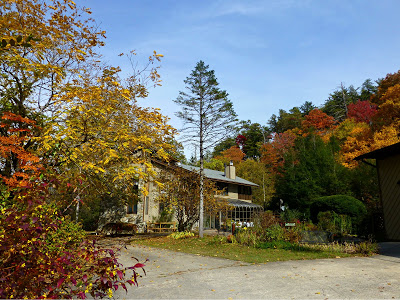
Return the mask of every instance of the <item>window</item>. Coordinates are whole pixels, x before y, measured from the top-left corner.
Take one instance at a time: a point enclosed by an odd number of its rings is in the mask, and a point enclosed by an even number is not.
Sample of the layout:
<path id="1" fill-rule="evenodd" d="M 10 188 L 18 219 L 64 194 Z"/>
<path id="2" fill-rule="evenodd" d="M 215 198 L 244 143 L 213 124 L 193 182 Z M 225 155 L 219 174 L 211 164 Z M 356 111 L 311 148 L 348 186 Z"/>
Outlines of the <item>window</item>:
<path id="1" fill-rule="evenodd" d="M 217 182 L 217 186 L 218 190 L 223 190 L 223 191 L 222 195 L 226 195 L 227 197 L 228 193 L 228 183 L 221 182 Z"/>
<path id="2" fill-rule="evenodd" d="M 135 196 L 131 199 L 129 200 L 127 208 L 127 214 L 137 214 L 138 212 L 138 208 L 139 192 L 138 185 L 134 185 L 133 190 L 134 188 L 134 194 Z"/>
<path id="3" fill-rule="evenodd" d="M 136 201 L 132 201 L 132 202 L 128 204 L 127 213 L 130 214 L 137 214 L 138 208 L 137 201 L 135 202 Z"/>
<path id="4" fill-rule="evenodd" d="M 247 200 L 251 200 L 252 190 L 251 192 L 251 187 L 247 186 L 238 186 L 238 198 L 240 199 Z"/>
<path id="5" fill-rule="evenodd" d="M 147 197 L 149 196 L 145 197 L 145 214 L 148 215 L 149 211 L 149 197 Z"/>

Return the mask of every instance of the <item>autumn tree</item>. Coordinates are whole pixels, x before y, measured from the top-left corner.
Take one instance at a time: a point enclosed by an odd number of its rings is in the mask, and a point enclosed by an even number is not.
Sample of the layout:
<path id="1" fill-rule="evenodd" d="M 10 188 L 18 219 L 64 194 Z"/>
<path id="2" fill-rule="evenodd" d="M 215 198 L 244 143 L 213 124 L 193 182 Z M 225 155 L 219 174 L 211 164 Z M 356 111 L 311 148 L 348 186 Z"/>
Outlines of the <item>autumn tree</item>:
<path id="1" fill-rule="evenodd" d="M 203 190 L 204 174 L 204 153 L 229 134 L 236 122 L 236 113 L 234 112 L 232 102 L 228 99 L 228 95 L 226 91 L 219 88 L 218 83 L 213 70 L 209 70 L 209 66 L 200 60 L 190 75 L 184 82 L 186 85 L 186 92 L 180 92 L 178 97 L 174 102 L 181 106 L 182 110 L 176 114 L 184 123 L 184 127 L 182 130 L 184 134 L 183 140 L 198 146 L 200 154 L 200 187 L 199 191 L 200 199 L 199 203 L 200 207 L 199 230 L 200 237 L 203 237 L 203 224 L 204 202 Z"/>
<path id="2" fill-rule="evenodd" d="M 95 27 L 92 19 L 81 17 L 91 13 L 89 9 L 77 7 L 73 1 L 69 0 L 56 1 L 46 0 L 35 1 L 17 0 L 5 0 L 0 5 L 0 33 L 3 43 L 8 41 L 9 45 L 5 47 L 5 51 L 0 51 L 0 90 L 3 108 L 22 116 L 35 119 L 35 114 L 54 111 L 54 97 L 61 89 L 65 81 L 75 77 L 85 65 L 86 69 L 96 56 L 95 49 L 103 44 L 104 31 L 100 31 Z M 25 46 L 17 44 L 13 45 L 12 41 L 26 41 Z"/>
<path id="3" fill-rule="evenodd" d="M 142 268 L 144 264 L 137 264 L 130 268 L 123 268 L 119 263 L 113 250 L 99 249 L 93 242 L 83 241 L 85 234 L 78 224 L 72 222 L 61 214 L 56 202 L 48 201 L 51 197 L 50 184 L 52 189 L 56 189 L 57 180 L 46 178 L 46 173 L 42 165 L 45 161 L 23 147 L 35 128 L 35 121 L 10 113 L 4 113 L 0 122 L 0 127 L 8 131 L 9 135 L 0 137 L 0 163 L 4 164 L 5 160 L 12 155 L 18 162 L 19 169 L 13 171 L 11 175 L 0 175 L 0 258 L 2 265 L 0 272 L 1 283 L 0 294 L 1 298 L 54 298 L 77 297 L 84 299 L 88 293 L 94 298 L 109 296 L 119 287 L 126 289 L 126 284 L 137 284 L 137 277 L 136 268 Z M 125 277 L 131 269 L 135 278 L 126 280 Z M 23 128 L 20 124 L 27 124 Z"/>
<path id="4" fill-rule="evenodd" d="M 394 86 L 398 84 L 400 84 L 400 70 L 394 73 L 388 73 L 385 77 L 385 78 L 377 80 L 378 85 L 376 89 L 375 88 L 375 93 L 372 94 L 370 99 L 371 103 L 378 105 L 382 104 L 382 98 L 389 88 Z"/>
<path id="5" fill-rule="evenodd" d="M 354 119 L 355 121 L 360 122 L 370 123 L 372 121 L 372 117 L 376 114 L 377 110 L 377 106 L 373 104 L 372 104 L 367 100 L 361 101 L 359 100 L 355 103 L 350 103 L 348 106 L 348 118 Z"/>
<path id="6" fill-rule="evenodd" d="M 0 3 L 0 115 L 2 122 L 0 127 L 1 141 L 0 147 L 1 195 L 8 206 L 2 206 L 2 215 L 0 219 L 1 260 L 6 266 L 2 271 L 0 278 L 9 278 L 6 285 L 2 283 L 0 295 L 4 298 L 86 297 L 84 293 L 89 293 L 94 297 L 112 296 L 112 291 L 121 286 L 125 288 L 125 276 L 127 269 L 122 269 L 115 258 L 115 253 L 100 250 L 92 245 L 50 243 L 49 240 L 68 240 L 62 234 L 71 230 L 74 223 L 66 221 L 63 199 L 100 196 L 120 190 L 126 192 L 134 179 L 147 178 L 152 174 L 151 156 L 167 159 L 173 150 L 173 130 L 157 109 L 141 108 L 136 100 L 147 97 L 149 81 L 157 85 L 160 81 L 157 69 L 153 64 L 163 56 L 154 52 L 144 70 L 136 72 L 124 81 L 118 77 L 119 68 L 107 67 L 97 62 L 96 47 L 103 45 L 104 32 L 97 29 L 91 19 L 85 18 L 91 11 L 76 6 L 71 0 L 7 0 Z M 53 252 L 47 251 L 49 245 L 53 247 Z M 44 167 L 37 170 L 39 161 Z M 3 193 L 3 185 L 7 185 L 7 191 Z M 136 283 L 136 277 L 129 283 Z M 75 236 L 77 241 L 83 238 Z"/>
<path id="7" fill-rule="evenodd" d="M 377 93 L 371 97 L 371 100 L 378 105 L 372 113 L 371 120 L 368 124 L 364 123 L 358 123 L 358 126 L 353 129 L 344 143 L 342 147 L 342 161 L 345 166 L 353 168 L 358 165 L 354 158 L 365 153 L 387 146 L 391 145 L 400 141 L 400 133 L 399 129 L 400 123 L 400 84 L 396 83 L 399 81 L 399 72 L 392 74 L 388 74 L 379 84 Z"/>
<path id="8" fill-rule="evenodd" d="M 11 112 L 23 118 L 27 117 L 36 122 L 38 126 L 42 126 L 56 109 L 54 96 L 62 90 L 65 82 L 77 77 L 83 68 L 90 69 L 90 65 L 96 57 L 95 49 L 103 44 L 104 32 L 95 29 L 93 20 L 82 17 L 91 13 L 89 9 L 83 8 L 78 8 L 73 1 L 68 0 L 58 1 L 44 1 L 7 0 L 0 3 L 0 34 L 2 46 L 0 50 L 0 113 Z M 5 163 L 15 169 L 19 168 L 15 163 L 19 161 L 9 157 Z M 27 139 L 24 146 L 26 150 L 35 145 L 34 139 Z M 0 133 L 3 137 L 8 135 L 3 129 Z M 36 131 L 34 135 L 39 135 L 41 131 Z"/>
<path id="9" fill-rule="evenodd" d="M 31 176 L 36 173 L 40 166 L 40 158 L 25 149 L 26 144 L 37 129 L 36 126 L 35 121 L 19 116 L 9 112 L 4 112 L 2 116 L 1 115 L 0 130 L 4 133 L 0 137 L 0 166 L 2 166 L 0 172 L 0 185 L 3 181 L 6 186 L 19 187 L 23 187 L 28 185 Z"/>
<path id="10" fill-rule="evenodd" d="M 245 156 L 244 152 L 237 146 L 233 146 L 228 149 L 221 152 L 221 155 L 215 157 L 215 159 L 217 159 L 223 161 L 226 165 L 231 161 L 237 164 L 238 164 L 243 161 L 243 160 Z"/>
<path id="11" fill-rule="evenodd" d="M 166 118 L 156 110 L 140 108 L 137 99 L 147 97 L 149 84 L 159 85 L 160 79 L 155 65 L 163 55 L 154 52 L 143 69 L 134 69 L 131 76 L 124 80 L 118 77 L 119 68 L 106 67 L 97 61 L 96 48 L 103 45 L 104 32 L 95 28 L 93 20 L 83 17 L 90 14 L 90 9 L 77 7 L 73 1 L 26 1 L 12 0 L 2 2 L 3 8 L 1 16 L 4 26 L 0 28 L 7 45 L 0 50 L 0 92 L 2 96 L 0 103 L 1 111 L 10 111 L 22 116 L 30 116 L 44 130 L 37 130 L 32 138 L 25 140 L 25 149 L 34 148 L 41 155 L 51 159 L 47 160 L 55 169 L 67 186 L 78 182 L 78 186 L 69 202 L 79 200 L 83 197 L 95 199 L 106 197 L 124 199 L 128 196 L 132 179 L 147 178 L 152 171 L 148 159 L 150 154 L 164 158 L 174 154 L 173 129 L 166 124 Z M 7 157 L 2 173 L 19 168 L 15 164 L 17 160 Z M 132 151 L 143 151 L 147 166 L 141 169 L 132 165 L 145 165 L 138 155 L 132 155 Z M 7 137 L 7 132 L 0 129 L 2 135 Z M 127 56 L 132 58 L 133 52 Z M 132 158 L 124 161 L 127 156 Z"/>
<path id="12" fill-rule="evenodd" d="M 159 194 L 158 201 L 170 210 L 173 211 L 178 222 L 178 231 L 191 230 L 194 224 L 198 223 L 200 216 L 200 174 L 193 169 L 192 171 L 176 166 L 175 166 L 170 169 L 159 174 L 158 180 L 163 183 Z M 203 190 L 204 210 L 209 214 L 215 214 L 222 210 L 229 209 L 227 201 L 228 200 L 218 197 L 219 192 L 214 182 L 206 178 L 203 182 Z"/>
<path id="13" fill-rule="evenodd" d="M 272 173 L 277 174 L 281 173 L 281 169 L 285 163 L 285 157 L 287 153 L 293 151 L 295 142 L 297 135 L 290 130 L 283 133 L 277 134 L 274 135 L 271 141 L 263 145 L 261 149 L 262 156 L 261 157 L 261 161 L 269 168 Z"/>
<path id="14" fill-rule="evenodd" d="M 313 109 L 309 114 L 305 116 L 305 118 L 302 122 L 301 126 L 301 130 L 304 135 L 306 135 L 310 133 L 314 133 L 324 137 L 328 131 L 332 131 L 336 122 L 332 116 L 330 116 L 318 109 Z"/>

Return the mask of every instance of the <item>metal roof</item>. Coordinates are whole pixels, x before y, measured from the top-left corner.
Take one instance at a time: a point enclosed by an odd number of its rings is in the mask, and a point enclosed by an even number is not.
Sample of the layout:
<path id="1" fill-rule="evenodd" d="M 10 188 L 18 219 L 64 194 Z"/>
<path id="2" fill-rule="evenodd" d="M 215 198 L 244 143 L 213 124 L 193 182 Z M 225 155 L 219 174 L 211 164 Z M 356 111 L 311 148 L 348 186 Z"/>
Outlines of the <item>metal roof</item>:
<path id="1" fill-rule="evenodd" d="M 379 149 L 366 153 L 355 158 L 355 160 L 370 159 L 383 159 L 387 157 L 400 154 L 400 143 L 398 143 Z"/>
<path id="2" fill-rule="evenodd" d="M 259 185 L 254 183 L 236 176 L 236 178 L 235 179 L 231 179 L 225 176 L 224 172 L 208 169 L 204 169 L 204 174 L 207 178 L 219 181 L 231 183 L 235 183 L 240 185 L 253 186 L 255 187 Z M 179 166 L 187 170 L 192 171 L 199 172 L 200 168 L 198 167 L 187 165 L 182 164 Z"/>
<path id="3" fill-rule="evenodd" d="M 262 209 L 262 206 L 256 204 L 241 200 L 237 199 L 228 199 L 229 204 L 230 204 L 236 207 L 248 207 Z"/>

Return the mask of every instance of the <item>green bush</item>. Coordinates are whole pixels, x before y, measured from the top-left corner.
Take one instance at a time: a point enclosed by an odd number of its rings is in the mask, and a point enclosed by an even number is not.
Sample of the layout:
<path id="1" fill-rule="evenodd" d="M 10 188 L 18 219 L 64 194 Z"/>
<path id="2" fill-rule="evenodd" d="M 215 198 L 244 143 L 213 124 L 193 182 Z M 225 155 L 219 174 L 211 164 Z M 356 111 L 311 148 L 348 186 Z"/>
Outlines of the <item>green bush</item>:
<path id="1" fill-rule="evenodd" d="M 285 229 L 278 224 L 274 224 L 266 229 L 266 240 L 269 241 L 283 241 L 285 237 Z"/>
<path id="2" fill-rule="evenodd" d="M 298 220 L 302 219 L 303 215 L 300 211 L 296 210 L 286 209 L 286 210 L 280 213 L 280 218 L 285 222 L 294 222 Z"/>
<path id="3" fill-rule="evenodd" d="M 363 220 L 367 215 L 367 211 L 365 205 L 360 201 L 353 197 L 346 195 L 334 195 L 332 196 L 320 197 L 313 201 L 310 207 L 311 218 L 313 222 L 317 222 L 318 214 L 319 212 L 332 211 L 340 215 L 347 215 L 351 217 L 352 224 L 356 227 L 360 225 Z"/>
<path id="4" fill-rule="evenodd" d="M 263 237 L 256 232 L 251 230 L 251 229 L 244 228 L 244 229 L 239 231 L 235 236 L 236 241 L 240 244 L 254 247 L 261 242 Z"/>

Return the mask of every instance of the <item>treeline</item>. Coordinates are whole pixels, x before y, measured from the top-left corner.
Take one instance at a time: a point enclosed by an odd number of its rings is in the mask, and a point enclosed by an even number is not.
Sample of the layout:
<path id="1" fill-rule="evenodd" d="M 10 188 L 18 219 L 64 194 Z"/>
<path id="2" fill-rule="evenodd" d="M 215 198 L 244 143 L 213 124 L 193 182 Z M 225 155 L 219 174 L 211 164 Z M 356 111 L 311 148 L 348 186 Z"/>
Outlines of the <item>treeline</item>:
<path id="1" fill-rule="evenodd" d="M 281 109 L 277 115 L 273 114 L 265 125 L 242 120 L 235 135 L 228 137 L 215 146 L 213 153 L 208 153 L 206 167 L 223 171 L 223 164 L 233 160 L 237 169 L 237 175 L 258 184 L 259 188 L 254 190 L 253 201 L 263 205 L 267 209 L 278 209 L 281 198 L 285 205 L 307 214 L 311 203 L 319 197 L 334 195 L 350 195 L 360 200 L 366 205 L 370 212 L 379 211 L 380 207 L 376 170 L 371 166 L 355 161 L 354 158 L 364 153 L 399 142 L 400 98 L 400 72 L 389 74 L 384 78 L 374 81 L 368 79 L 359 87 L 342 85 L 328 96 L 323 105 L 319 107 L 308 101 L 287 111 Z M 197 163 L 193 157 L 190 163 Z"/>

